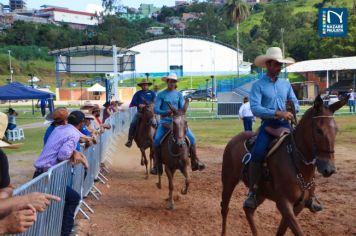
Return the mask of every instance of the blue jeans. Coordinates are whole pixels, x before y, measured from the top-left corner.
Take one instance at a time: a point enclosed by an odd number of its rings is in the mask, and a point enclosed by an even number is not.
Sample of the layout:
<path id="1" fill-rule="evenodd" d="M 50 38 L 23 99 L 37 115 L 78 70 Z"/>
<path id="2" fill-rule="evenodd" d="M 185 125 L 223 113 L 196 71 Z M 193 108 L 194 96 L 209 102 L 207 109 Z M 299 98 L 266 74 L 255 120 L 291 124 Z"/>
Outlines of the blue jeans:
<path id="1" fill-rule="evenodd" d="M 252 131 L 252 129 L 253 117 L 243 117 L 243 123 L 245 132 L 246 131 Z"/>
<path id="2" fill-rule="evenodd" d="M 169 129 L 165 128 L 162 124 L 159 124 L 155 134 L 154 141 L 154 147 L 158 147 L 160 146 L 160 142 L 162 138 L 168 130 Z M 196 140 L 194 135 L 188 126 L 187 131 L 187 133 L 186 134 L 192 146 L 196 144 Z"/>
<path id="3" fill-rule="evenodd" d="M 61 236 L 69 236 L 71 232 L 74 225 L 74 216 L 76 209 L 80 202 L 81 198 L 79 194 L 74 190 L 70 187 L 68 186 L 66 187 L 65 204 L 63 214 L 62 226 L 61 231 Z"/>
<path id="4" fill-rule="evenodd" d="M 351 112 L 355 112 L 355 107 L 356 103 L 355 105 L 356 101 L 354 100 L 349 100 L 348 103 L 350 113 Z"/>
<path id="5" fill-rule="evenodd" d="M 263 120 L 257 136 L 256 143 L 252 151 L 251 156 L 251 160 L 254 162 L 263 162 L 266 154 L 267 154 L 269 144 L 274 138 L 274 137 L 266 132 L 265 129 L 267 126 L 274 128 L 284 127 L 289 128 L 289 124 L 288 121 L 282 121 L 275 119 L 272 119 L 268 120 Z"/>
<path id="6" fill-rule="evenodd" d="M 17 127 L 16 124 L 8 123 L 7 129 L 9 130 L 13 130 Z"/>

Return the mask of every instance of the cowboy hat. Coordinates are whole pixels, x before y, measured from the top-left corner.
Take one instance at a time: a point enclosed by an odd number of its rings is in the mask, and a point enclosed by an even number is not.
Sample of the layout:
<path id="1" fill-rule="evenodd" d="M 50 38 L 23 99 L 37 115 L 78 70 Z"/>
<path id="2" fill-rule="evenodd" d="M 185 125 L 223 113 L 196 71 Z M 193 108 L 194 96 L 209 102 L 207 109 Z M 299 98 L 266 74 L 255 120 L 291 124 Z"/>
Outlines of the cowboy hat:
<path id="1" fill-rule="evenodd" d="M 168 80 L 173 80 L 178 81 L 177 75 L 174 73 L 170 73 L 169 75 L 161 78 L 161 80 L 166 82 Z"/>
<path id="2" fill-rule="evenodd" d="M 1 112 L 0 113 L 0 148 L 9 148 L 13 149 L 18 148 L 23 145 L 21 144 L 12 144 L 4 140 L 4 135 L 6 131 L 8 123 L 8 118 L 6 114 Z"/>
<path id="3" fill-rule="evenodd" d="M 274 60 L 280 63 L 283 63 L 289 65 L 295 63 L 295 61 L 294 59 L 289 57 L 285 58 L 283 58 L 282 50 L 278 47 L 270 47 L 272 48 L 268 48 L 265 55 L 261 55 L 256 57 L 255 61 L 255 65 L 258 67 L 266 67 L 266 62 L 272 60 Z"/>
<path id="4" fill-rule="evenodd" d="M 148 84 L 150 86 L 153 84 L 146 79 L 145 79 L 143 80 L 139 83 L 136 85 L 141 86 L 144 84 Z"/>
<path id="5" fill-rule="evenodd" d="M 94 104 L 90 101 L 85 101 L 83 105 L 83 106 L 80 107 L 81 110 L 85 110 L 93 108 L 95 105 L 96 104 Z"/>

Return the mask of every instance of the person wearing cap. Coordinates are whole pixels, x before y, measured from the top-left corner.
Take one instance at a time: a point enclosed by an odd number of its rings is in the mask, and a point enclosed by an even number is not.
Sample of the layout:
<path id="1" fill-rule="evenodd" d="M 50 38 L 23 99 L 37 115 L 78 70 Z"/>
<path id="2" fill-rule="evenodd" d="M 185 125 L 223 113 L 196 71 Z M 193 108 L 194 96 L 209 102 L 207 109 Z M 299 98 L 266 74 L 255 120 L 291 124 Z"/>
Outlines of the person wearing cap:
<path id="1" fill-rule="evenodd" d="M 249 101 L 248 97 L 244 97 L 243 99 L 243 103 L 240 108 L 239 111 L 239 118 L 243 120 L 244 130 L 247 131 L 252 131 L 252 126 L 254 118 L 254 116 L 251 110 Z"/>
<path id="2" fill-rule="evenodd" d="M 88 163 L 84 155 L 76 150 L 79 141 L 82 135 L 79 131 L 83 125 L 85 118 L 84 112 L 79 111 L 72 111 L 67 118 L 68 124 L 58 126 L 53 130 L 46 143 L 38 159 L 35 161 L 34 166 L 36 170 L 34 174 L 34 178 L 45 172 L 50 168 L 58 163 L 70 159 L 75 164 L 83 164 L 85 168 L 88 168 Z M 74 216 L 76 208 L 80 201 L 80 195 L 74 190 L 71 187 L 67 186 L 66 191 L 65 202 L 62 225 L 61 235 L 70 235 L 72 229 L 74 224 Z"/>
<path id="3" fill-rule="evenodd" d="M 103 118 L 102 122 L 105 123 L 106 119 L 107 119 L 113 114 L 112 109 L 111 103 L 112 102 L 108 101 L 103 104 L 104 108 L 103 113 Z"/>
<path id="4" fill-rule="evenodd" d="M 146 106 L 147 104 L 152 103 L 155 101 L 156 95 L 153 91 L 149 90 L 149 86 L 153 84 L 146 79 L 143 80 L 143 81 L 137 84 L 137 85 L 141 87 L 141 90 L 136 92 L 133 97 L 129 107 L 137 107 L 137 111 L 138 111 L 133 118 L 130 125 L 129 129 L 128 140 L 125 145 L 125 146 L 130 147 L 132 146 L 132 142 L 134 138 L 138 124 L 140 116 L 140 110 Z"/>
<path id="5" fill-rule="evenodd" d="M 50 126 L 47 129 L 44 136 L 43 140 L 44 144 L 47 142 L 48 138 L 55 128 L 60 125 L 64 125 L 67 124 L 67 119 L 69 115 L 69 114 L 66 108 L 62 107 L 58 107 L 60 108 L 56 108 L 53 113 L 48 114 L 46 117 L 46 121 L 49 122 L 50 122 Z"/>
<path id="6" fill-rule="evenodd" d="M 176 74 L 173 73 L 161 79 L 167 83 L 167 88 L 159 93 L 155 102 L 154 109 L 155 113 L 161 116 L 160 122 L 157 129 L 154 139 L 154 143 L 155 165 L 151 171 L 151 174 L 158 174 L 158 172 L 162 173 L 162 166 L 160 144 L 161 139 L 168 130 L 164 125 L 167 124 L 171 124 L 172 120 L 171 116 L 172 112 L 167 104 L 169 103 L 176 109 L 183 109 L 184 105 L 184 100 L 183 96 L 180 92 L 176 90 L 177 84 L 178 79 Z M 205 165 L 198 158 L 196 152 L 196 141 L 194 136 L 192 132 L 188 126 L 187 130 L 187 134 L 186 134 L 189 139 L 191 145 L 190 149 L 191 167 L 193 171 L 205 169 Z"/>
<path id="7" fill-rule="evenodd" d="M 36 219 L 36 213 L 44 211 L 50 203 L 51 200 L 60 201 L 59 197 L 52 195 L 43 193 L 35 192 L 21 196 L 12 197 L 12 192 L 13 188 L 10 183 L 9 169 L 8 160 L 3 148 L 8 148 L 12 149 L 20 147 L 17 145 L 11 144 L 4 139 L 4 135 L 8 124 L 8 120 L 6 114 L 0 112 L 0 234 L 15 233 L 20 233 L 25 232 L 28 228 L 32 226 Z"/>
<path id="8" fill-rule="evenodd" d="M 355 109 L 356 105 L 355 102 L 356 104 L 355 97 L 356 95 L 352 88 L 351 88 L 349 92 L 349 98 L 348 102 L 350 114 L 351 112 L 355 113 Z"/>
<path id="9" fill-rule="evenodd" d="M 249 166 L 249 191 L 246 199 L 244 203 L 244 208 L 251 208 L 255 209 L 257 207 L 256 198 L 256 194 L 258 190 L 258 184 L 261 178 L 263 167 L 264 158 L 267 152 L 269 143 L 274 138 L 265 131 L 265 127 L 279 128 L 282 127 L 289 128 L 289 122 L 287 121 L 294 119 L 294 115 L 291 112 L 287 111 L 286 104 L 287 101 L 291 101 L 294 105 L 296 112 L 299 112 L 299 104 L 289 81 L 277 78 L 284 63 L 288 65 L 296 62 L 293 58 L 284 58 L 281 49 L 277 47 L 272 47 L 267 50 L 266 54 L 256 57 L 255 62 L 255 66 L 267 69 L 267 73 L 252 86 L 250 93 L 250 106 L 253 114 L 262 119 L 261 126 L 258 133 L 255 146 L 251 154 L 251 160 Z M 313 197 L 309 207 L 310 210 L 315 212 L 321 210 L 321 206 L 316 202 L 314 197 Z"/>

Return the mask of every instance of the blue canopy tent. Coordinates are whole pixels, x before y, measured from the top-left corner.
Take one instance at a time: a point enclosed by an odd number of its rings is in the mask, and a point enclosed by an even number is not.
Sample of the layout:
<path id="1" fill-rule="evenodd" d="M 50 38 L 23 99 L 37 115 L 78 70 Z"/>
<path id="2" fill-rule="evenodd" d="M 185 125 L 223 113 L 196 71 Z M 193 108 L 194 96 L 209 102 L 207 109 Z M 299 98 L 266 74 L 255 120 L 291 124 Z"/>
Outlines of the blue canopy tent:
<path id="1" fill-rule="evenodd" d="M 53 100 L 54 94 L 47 92 L 41 91 L 33 88 L 27 87 L 22 84 L 17 82 L 14 82 L 7 85 L 3 86 L 0 87 L 0 100 L 16 100 L 37 99 L 48 99 L 49 108 L 52 113 L 53 110 Z"/>

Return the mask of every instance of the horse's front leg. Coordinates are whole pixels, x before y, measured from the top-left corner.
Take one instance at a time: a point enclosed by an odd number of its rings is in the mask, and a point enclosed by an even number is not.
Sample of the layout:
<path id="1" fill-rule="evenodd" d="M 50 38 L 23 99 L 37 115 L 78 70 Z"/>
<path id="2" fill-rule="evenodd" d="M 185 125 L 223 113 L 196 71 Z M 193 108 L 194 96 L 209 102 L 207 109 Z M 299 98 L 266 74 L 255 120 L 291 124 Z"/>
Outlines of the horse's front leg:
<path id="1" fill-rule="evenodd" d="M 258 234 L 257 228 L 254 219 L 254 213 L 257 208 L 256 209 L 248 208 L 244 208 L 244 211 L 248 222 L 252 233 L 252 235 L 257 236 Z M 265 197 L 264 197 L 259 194 L 256 195 L 257 206 L 259 206 L 265 199 Z"/>
<path id="2" fill-rule="evenodd" d="M 292 203 L 291 203 L 286 199 L 282 199 L 278 201 L 277 202 L 277 207 L 280 212 L 281 212 L 282 216 L 282 221 L 277 233 L 279 235 L 283 235 L 287 229 L 286 225 L 287 226 L 292 230 L 293 234 L 298 236 L 302 236 L 303 234 L 300 227 L 298 221 L 297 223 L 296 214 L 300 213 L 298 211 L 294 212 Z"/>
<path id="3" fill-rule="evenodd" d="M 146 179 L 150 178 L 149 177 L 148 164 L 148 163 L 145 150 L 144 148 L 140 148 L 141 153 L 142 157 L 141 164 L 143 163 L 145 165 L 146 171 Z"/>
<path id="4" fill-rule="evenodd" d="M 154 158 L 154 148 L 152 144 L 150 147 L 150 152 L 149 157 L 150 155 L 149 166 L 150 171 L 152 168 L 152 162 Z"/>
<path id="5" fill-rule="evenodd" d="M 174 187 L 173 182 L 173 170 L 172 172 L 166 164 L 165 167 L 165 171 L 168 178 L 169 186 L 169 192 L 168 203 L 168 207 L 166 207 L 170 210 L 174 210 L 175 208 L 173 196 Z"/>
<path id="6" fill-rule="evenodd" d="M 188 165 L 186 164 L 182 171 L 183 174 L 185 178 L 185 186 L 181 191 L 182 194 L 185 195 L 188 193 L 188 190 L 190 182 L 190 176 L 188 170 Z"/>
<path id="7" fill-rule="evenodd" d="M 288 224 L 285 217 L 282 217 L 280 224 L 278 228 L 277 234 L 275 235 L 280 236 L 286 235 L 285 234 L 288 228 Z M 295 216 L 296 216 L 304 209 L 301 207 L 297 207 L 299 208 L 295 208 L 294 211 Z"/>

